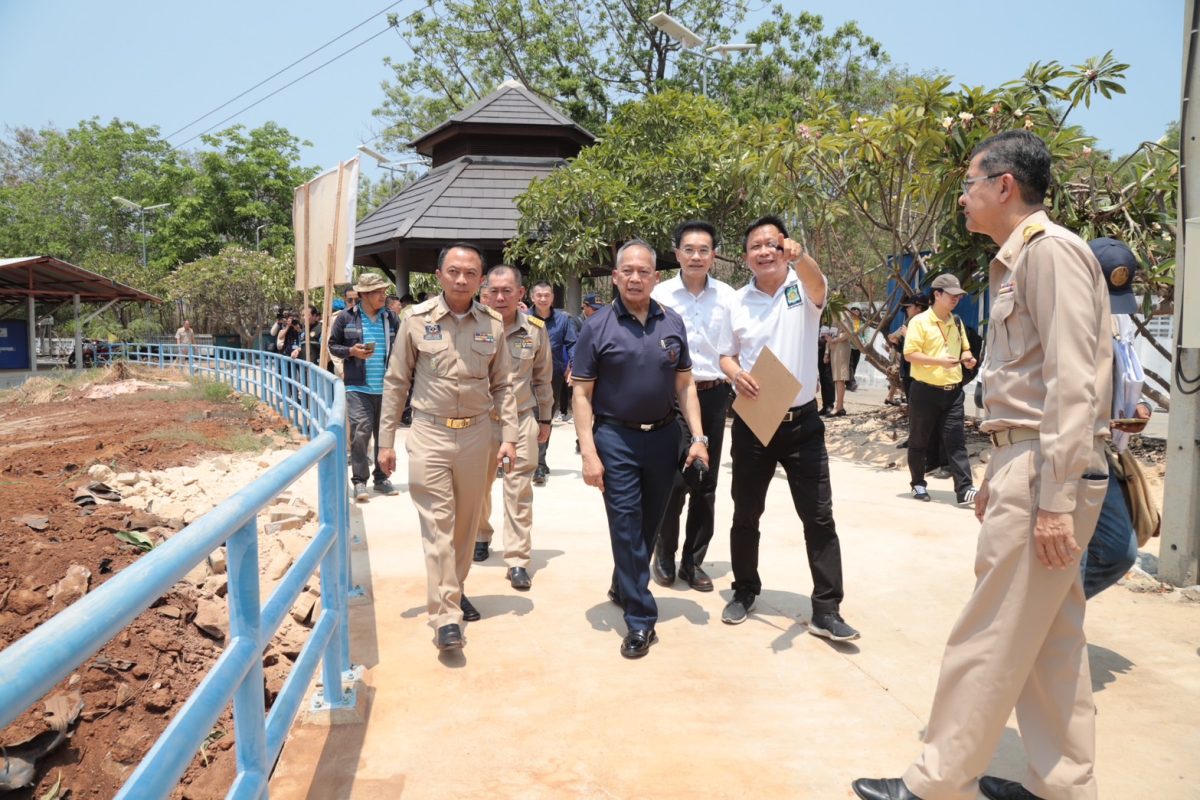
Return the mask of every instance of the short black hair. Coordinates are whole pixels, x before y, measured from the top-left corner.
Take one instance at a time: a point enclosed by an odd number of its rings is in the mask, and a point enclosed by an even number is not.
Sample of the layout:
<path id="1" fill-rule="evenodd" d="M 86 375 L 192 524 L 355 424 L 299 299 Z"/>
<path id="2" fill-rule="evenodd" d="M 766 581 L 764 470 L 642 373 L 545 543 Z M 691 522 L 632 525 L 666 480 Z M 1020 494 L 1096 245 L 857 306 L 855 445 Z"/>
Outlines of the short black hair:
<path id="1" fill-rule="evenodd" d="M 540 288 L 549 288 L 553 293 L 554 289 L 552 284 L 547 281 L 544 280 L 536 282 L 531 288 L 531 291 L 536 290 Z"/>
<path id="2" fill-rule="evenodd" d="M 412 295 L 406 292 L 400 299 L 401 303 L 405 303 L 410 304 L 414 302 L 414 299 Z"/>
<path id="3" fill-rule="evenodd" d="M 1020 186 L 1020 196 L 1029 205 L 1042 205 L 1051 180 L 1051 154 L 1044 140 L 1027 130 L 1010 130 L 990 137 L 975 147 L 972 153 L 972 158 L 982 155 L 979 167 L 985 174 L 1010 173 Z"/>
<path id="4" fill-rule="evenodd" d="M 400 298 L 395 294 L 390 294 L 386 296 L 385 302 L 395 301 L 399 302 Z"/>
<path id="5" fill-rule="evenodd" d="M 486 257 L 483 250 L 476 244 L 464 241 L 457 241 L 447 245 L 440 250 L 437 260 L 437 269 L 440 271 L 446 256 L 451 249 L 466 249 L 475 253 L 479 260 L 481 267 L 481 274 L 487 272 L 487 268 Z"/>
<path id="6" fill-rule="evenodd" d="M 744 231 L 743 242 L 743 251 L 746 251 L 749 237 L 754 230 L 767 225 L 774 225 L 786 239 L 788 236 L 788 232 L 783 221 L 778 216 L 772 215 L 765 215 L 750 223 Z"/>
<path id="7" fill-rule="evenodd" d="M 718 234 L 716 228 L 709 222 L 704 220 L 694 219 L 680 223 L 674 230 L 672 236 L 672 240 L 674 248 L 679 248 L 682 240 L 683 236 L 692 231 L 699 231 L 708 234 L 713 247 L 715 248 L 718 243 Z"/>
<path id="8" fill-rule="evenodd" d="M 308 309 L 311 314 L 319 317 L 320 313 L 318 309 L 315 305 L 308 305 Z"/>

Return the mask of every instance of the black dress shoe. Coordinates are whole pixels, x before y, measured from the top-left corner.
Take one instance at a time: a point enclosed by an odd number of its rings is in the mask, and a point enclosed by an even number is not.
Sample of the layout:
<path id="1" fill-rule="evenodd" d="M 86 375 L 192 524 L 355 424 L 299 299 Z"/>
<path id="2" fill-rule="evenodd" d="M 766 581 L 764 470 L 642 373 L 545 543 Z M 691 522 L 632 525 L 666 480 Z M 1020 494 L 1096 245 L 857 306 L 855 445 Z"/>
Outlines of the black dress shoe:
<path id="1" fill-rule="evenodd" d="M 633 659 L 641 658 L 647 654 L 651 645 L 657 642 L 658 638 L 655 631 L 652 629 L 648 631 L 642 630 L 632 631 L 624 638 L 620 648 L 621 655 L 626 658 Z"/>
<path id="2" fill-rule="evenodd" d="M 1030 792 L 1021 783 L 992 776 L 984 776 L 980 781 L 980 790 L 990 800 L 1043 800 Z"/>
<path id="3" fill-rule="evenodd" d="M 853 790 L 861 800 L 921 800 L 918 796 L 909 791 L 901 779 L 857 779 L 852 784 Z"/>
<path id="4" fill-rule="evenodd" d="M 507 573 L 507 577 L 514 589 L 523 590 L 528 590 L 531 586 L 531 578 L 526 569 L 522 567 L 511 567 Z"/>
<path id="5" fill-rule="evenodd" d="M 438 628 L 437 632 L 436 645 L 439 650 L 444 651 L 461 649 L 465 644 L 459 624 L 450 624 Z"/>
<path id="6" fill-rule="evenodd" d="M 659 557 L 657 551 L 652 559 L 651 568 L 651 575 L 655 582 L 662 586 L 670 586 L 674 583 L 676 575 L 674 562 L 673 558 L 668 561 Z"/>
<path id="7" fill-rule="evenodd" d="M 689 585 L 692 589 L 702 592 L 712 592 L 714 587 L 711 578 L 698 566 L 691 567 L 681 566 L 679 570 L 679 577 Z"/>
<path id="8" fill-rule="evenodd" d="M 460 606 L 463 616 L 464 621 L 473 622 L 481 619 L 481 614 L 473 605 L 464 594 L 461 598 Z"/>
<path id="9" fill-rule="evenodd" d="M 482 562 L 488 560 L 490 553 L 489 542 L 483 541 L 477 541 L 474 547 L 473 562 Z"/>

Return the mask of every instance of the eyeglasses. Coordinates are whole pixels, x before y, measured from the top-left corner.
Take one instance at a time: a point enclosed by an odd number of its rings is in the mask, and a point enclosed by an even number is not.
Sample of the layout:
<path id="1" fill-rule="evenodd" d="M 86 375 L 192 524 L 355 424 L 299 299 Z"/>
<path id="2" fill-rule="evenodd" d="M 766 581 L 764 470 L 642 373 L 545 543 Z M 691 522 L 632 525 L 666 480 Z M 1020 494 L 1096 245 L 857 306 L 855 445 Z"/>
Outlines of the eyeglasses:
<path id="1" fill-rule="evenodd" d="M 713 254 L 713 249 L 708 247 L 694 248 L 688 247 L 681 250 L 684 256 L 689 259 L 695 256 L 699 256 L 703 259 Z"/>
<path id="2" fill-rule="evenodd" d="M 962 183 L 962 194 L 967 194 L 970 192 L 972 184 L 982 181 L 994 179 L 1008 173 L 1004 172 L 974 177 L 965 179 Z"/>

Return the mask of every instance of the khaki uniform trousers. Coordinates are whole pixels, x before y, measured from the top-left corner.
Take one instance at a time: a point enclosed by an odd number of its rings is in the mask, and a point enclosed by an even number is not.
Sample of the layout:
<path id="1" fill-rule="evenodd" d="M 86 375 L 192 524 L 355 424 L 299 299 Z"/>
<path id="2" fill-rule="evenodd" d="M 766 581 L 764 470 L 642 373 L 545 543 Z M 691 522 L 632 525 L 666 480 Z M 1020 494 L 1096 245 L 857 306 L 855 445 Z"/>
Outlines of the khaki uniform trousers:
<path id="1" fill-rule="evenodd" d="M 924 800 L 976 800 L 979 779 L 986 771 L 1014 707 L 1030 767 L 1023 786 L 1045 800 L 1096 800 L 1097 788 L 1093 773 L 1095 723 L 1091 680 L 1083 629 L 1085 601 L 1078 564 L 1063 570 L 1048 569 L 1038 561 L 1033 542 L 1038 502 L 1039 474 L 1043 465 L 1037 440 L 997 447 L 988 468 L 989 499 L 977 546 L 975 590 L 949 637 L 920 757 L 902 777 L 906 786 Z M 1085 552 L 1097 522 L 1107 487 L 1107 477 L 1079 480 L 1073 517 L 1075 540 Z M 1086 475 L 1106 475 L 1103 444 L 1098 439 Z"/>
<path id="2" fill-rule="evenodd" d="M 481 510 L 493 426 L 485 419 L 463 429 L 449 429 L 416 414 L 405 441 L 409 464 L 409 491 L 418 514 L 427 571 L 427 606 L 433 628 L 462 623 L 461 599 L 462 588 L 472 563 L 474 537 Z"/>
<path id="3" fill-rule="evenodd" d="M 516 449 L 516 460 L 512 472 L 503 477 L 505 563 L 507 567 L 529 568 L 532 543 L 531 539 L 533 494 L 532 477 L 538 463 L 538 425 L 535 413 L 531 410 L 520 415 L 518 419 L 518 439 Z M 477 541 L 490 543 L 494 532 L 490 522 L 492 485 L 496 477 L 496 470 L 488 469 Z M 499 450 L 501 430 L 498 423 L 492 422 L 493 434 L 490 463 L 494 463 Z"/>

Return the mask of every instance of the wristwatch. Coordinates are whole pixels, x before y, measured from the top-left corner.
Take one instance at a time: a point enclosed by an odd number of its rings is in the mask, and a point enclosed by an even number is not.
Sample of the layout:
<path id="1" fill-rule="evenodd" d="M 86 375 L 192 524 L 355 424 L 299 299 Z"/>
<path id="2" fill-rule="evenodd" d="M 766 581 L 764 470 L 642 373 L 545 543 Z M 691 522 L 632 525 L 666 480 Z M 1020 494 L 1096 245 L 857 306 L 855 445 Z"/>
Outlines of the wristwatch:
<path id="1" fill-rule="evenodd" d="M 707 447 L 710 438 L 705 435 L 701 435 L 699 436 L 692 436 L 691 439 L 690 444 L 702 444 Z"/>

